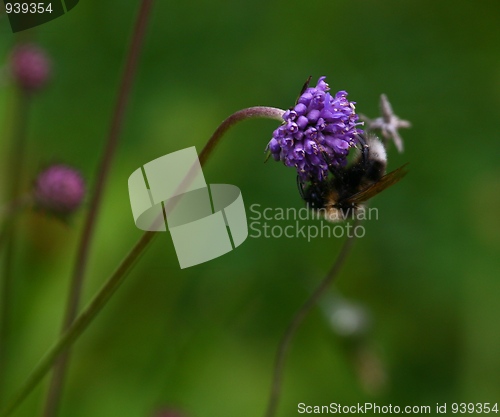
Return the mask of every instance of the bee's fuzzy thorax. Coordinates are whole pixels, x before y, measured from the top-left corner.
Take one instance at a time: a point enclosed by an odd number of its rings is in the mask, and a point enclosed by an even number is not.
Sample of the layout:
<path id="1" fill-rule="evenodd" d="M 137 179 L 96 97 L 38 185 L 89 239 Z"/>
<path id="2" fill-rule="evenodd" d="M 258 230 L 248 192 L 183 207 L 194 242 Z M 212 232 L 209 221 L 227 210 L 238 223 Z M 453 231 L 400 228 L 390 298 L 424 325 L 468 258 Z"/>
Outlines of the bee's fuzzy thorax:
<path id="1" fill-rule="evenodd" d="M 385 148 L 381 141 L 377 138 L 373 136 L 367 136 L 367 144 L 370 150 L 370 158 L 385 164 L 387 163 L 387 153 Z"/>

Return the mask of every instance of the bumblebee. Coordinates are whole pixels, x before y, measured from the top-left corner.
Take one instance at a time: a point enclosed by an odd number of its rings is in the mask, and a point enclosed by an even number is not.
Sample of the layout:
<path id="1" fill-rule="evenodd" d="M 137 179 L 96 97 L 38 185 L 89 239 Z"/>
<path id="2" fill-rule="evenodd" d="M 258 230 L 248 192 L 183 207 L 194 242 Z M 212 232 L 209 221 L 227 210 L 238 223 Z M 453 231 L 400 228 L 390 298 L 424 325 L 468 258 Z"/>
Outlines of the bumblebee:
<path id="1" fill-rule="evenodd" d="M 374 135 L 365 136 L 357 135 L 358 141 L 361 147 L 354 161 L 345 167 L 337 166 L 329 163 L 326 155 L 329 171 L 333 175 L 322 181 L 313 180 L 308 186 L 297 176 L 298 187 L 301 197 L 312 210 L 324 216 L 326 220 L 336 222 L 359 217 L 365 209 L 364 203 L 374 196 L 401 180 L 407 173 L 406 164 L 386 175 L 387 161 L 387 152 L 381 141 Z"/>

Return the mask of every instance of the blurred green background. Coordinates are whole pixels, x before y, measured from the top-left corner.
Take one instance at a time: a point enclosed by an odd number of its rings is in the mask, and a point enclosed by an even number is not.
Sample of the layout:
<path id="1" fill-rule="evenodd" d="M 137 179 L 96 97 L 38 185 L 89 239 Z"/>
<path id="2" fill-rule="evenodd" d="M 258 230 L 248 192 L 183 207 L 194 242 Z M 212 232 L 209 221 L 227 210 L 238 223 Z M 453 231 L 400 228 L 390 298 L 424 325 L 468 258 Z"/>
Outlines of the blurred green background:
<path id="1" fill-rule="evenodd" d="M 410 173 L 401 183 L 372 200 L 380 219 L 366 223 L 366 236 L 358 241 L 335 286 L 336 294 L 363 306 L 369 316 L 370 328 L 357 338 L 342 336 L 331 324 L 323 310 L 317 307 L 300 328 L 288 358 L 278 416 L 297 416 L 297 404 L 324 405 L 335 402 L 345 405 L 368 402 L 405 406 L 460 402 L 500 402 L 500 164 L 500 135 L 497 127 L 500 105 L 500 4 L 499 0 L 343 1 L 239 1 L 156 2 L 118 151 L 109 180 L 93 246 L 84 297 L 87 302 L 143 232 L 133 226 L 126 180 L 137 167 L 160 156 L 195 144 L 199 152 L 220 121 L 236 110 L 255 105 L 290 107 L 307 76 L 326 76 L 333 91 L 345 89 L 361 114 L 377 117 L 379 95 L 386 92 L 397 114 L 413 123 L 412 129 L 401 131 L 407 151 L 400 156 L 392 145 L 389 152 L 389 169 L 410 161 Z M 248 239 L 240 248 L 218 259 L 181 271 L 168 233 L 155 239 L 107 307 L 76 344 L 59 416 L 147 416 L 162 406 L 176 407 L 195 417 L 254 417 L 264 414 L 277 344 L 292 315 L 328 270 L 343 242 L 339 239 Z M 138 1 L 109 2 L 82 0 L 72 12 L 27 34 L 50 52 L 55 65 L 51 85 L 35 98 L 29 120 L 28 172 L 20 173 L 28 185 L 39 169 L 54 160 L 76 165 L 91 183 L 105 140 Z M 70 226 L 33 212 L 23 214 L 16 253 L 9 360 L 7 395 L 13 394 L 58 335 L 84 209 Z M 276 121 L 246 121 L 229 132 L 204 169 L 207 182 L 234 184 L 241 188 L 246 206 L 302 207 L 293 170 L 271 161 L 263 165 L 263 150 L 277 125 Z M 5 78 L 0 89 L 0 152 L 5 166 L 8 122 L 14 91 Z M 14 415 L 19 417 L 39 415 L 48 378 Z M 4 16 L 0 21 L 0 62 L 4 64 L 15 39 Z M 1 177 L 2 196 L 9 178 Z"/>

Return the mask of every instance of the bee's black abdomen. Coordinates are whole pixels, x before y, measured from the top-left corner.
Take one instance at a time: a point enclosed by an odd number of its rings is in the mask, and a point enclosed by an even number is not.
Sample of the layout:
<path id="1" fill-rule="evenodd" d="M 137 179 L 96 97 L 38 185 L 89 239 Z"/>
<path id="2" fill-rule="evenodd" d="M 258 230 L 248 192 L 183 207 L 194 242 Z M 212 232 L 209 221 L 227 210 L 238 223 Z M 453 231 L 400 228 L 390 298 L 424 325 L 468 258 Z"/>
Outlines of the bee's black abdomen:
<path id="1" fill-rule="evenodd" d="M 385 173 L 386 167 L 386 163 L 381 161 L 375 160 L 371 160 L 367 165 L 364 177 L 368 180 L 374 182 L 378 181 L 382 178 Z"/>
<path id="2" fill-rule="evenodd" d="M 298 179 L 300 195 L 311 209 L 322 209 L 333 210 L 339 212 L 348 216 L 359 211 L 361 207 L 359 203 L 363 203 L 366 200 L 358 200 L 354 201 L 353 197 L 379 182 L 385 176 L 387 165 L 387 157 L 385 148 L 381 141 L 375 136 L 370 136 L 366 137 L 360 136 L 359 141 L 362 147 L 357 157 L 352 164 L 346 167 L 329 164 L 330 173 L 334 176 L 322 181 L 315 181 L 305 188 L 303 183 Z"/>
<path id="3" fill-rule="evenodd" d="M 309 208 L 314 209 L 319 209 L 324 208 L 325 204 L 325 193 L 327 185 L 327 181 L 320 183 L 313 183 L 305 190 L 303 194 L 303 198 Z"/>

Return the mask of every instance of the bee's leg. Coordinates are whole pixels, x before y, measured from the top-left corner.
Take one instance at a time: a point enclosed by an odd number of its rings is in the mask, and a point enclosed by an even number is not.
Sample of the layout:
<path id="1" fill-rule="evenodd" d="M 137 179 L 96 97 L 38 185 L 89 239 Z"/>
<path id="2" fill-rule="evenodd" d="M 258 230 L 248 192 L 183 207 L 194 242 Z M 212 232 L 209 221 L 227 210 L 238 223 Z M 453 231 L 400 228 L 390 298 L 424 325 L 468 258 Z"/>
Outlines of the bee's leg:
<path id="1" fill-rule="evenodd" d="M 350 166 L 346 168 L 346 174 L 344 178 L 344 182 L 353 190 L 357 189 L 360 185 L 366 173 L 370 166 L 370 160 L 369 156 L 370 148 L 365 137 L 364 135 L 358 134 L 356 136 L 360 146 L 356 146 L 356 149 L 359 149 L 359 155 L 358 153 Z"/>
<path id="2" fill-rule="evenodd" d="M 300 178 L 298 174 L 297 176 L 297 184 L 299 192 L 300 195 L 303 200 L 305 200 L 304 185 L 304 184 Z"/>
<path id="3" fill-rule="evenodd" d="M 357 137 L 361 147 L 360 152 L 361 150 L 361 158 L 360 162 L 362 166 L 366 166 L 368 161 L 369 146 L 366 141 L 363 135 L 358 133 Z"/>

